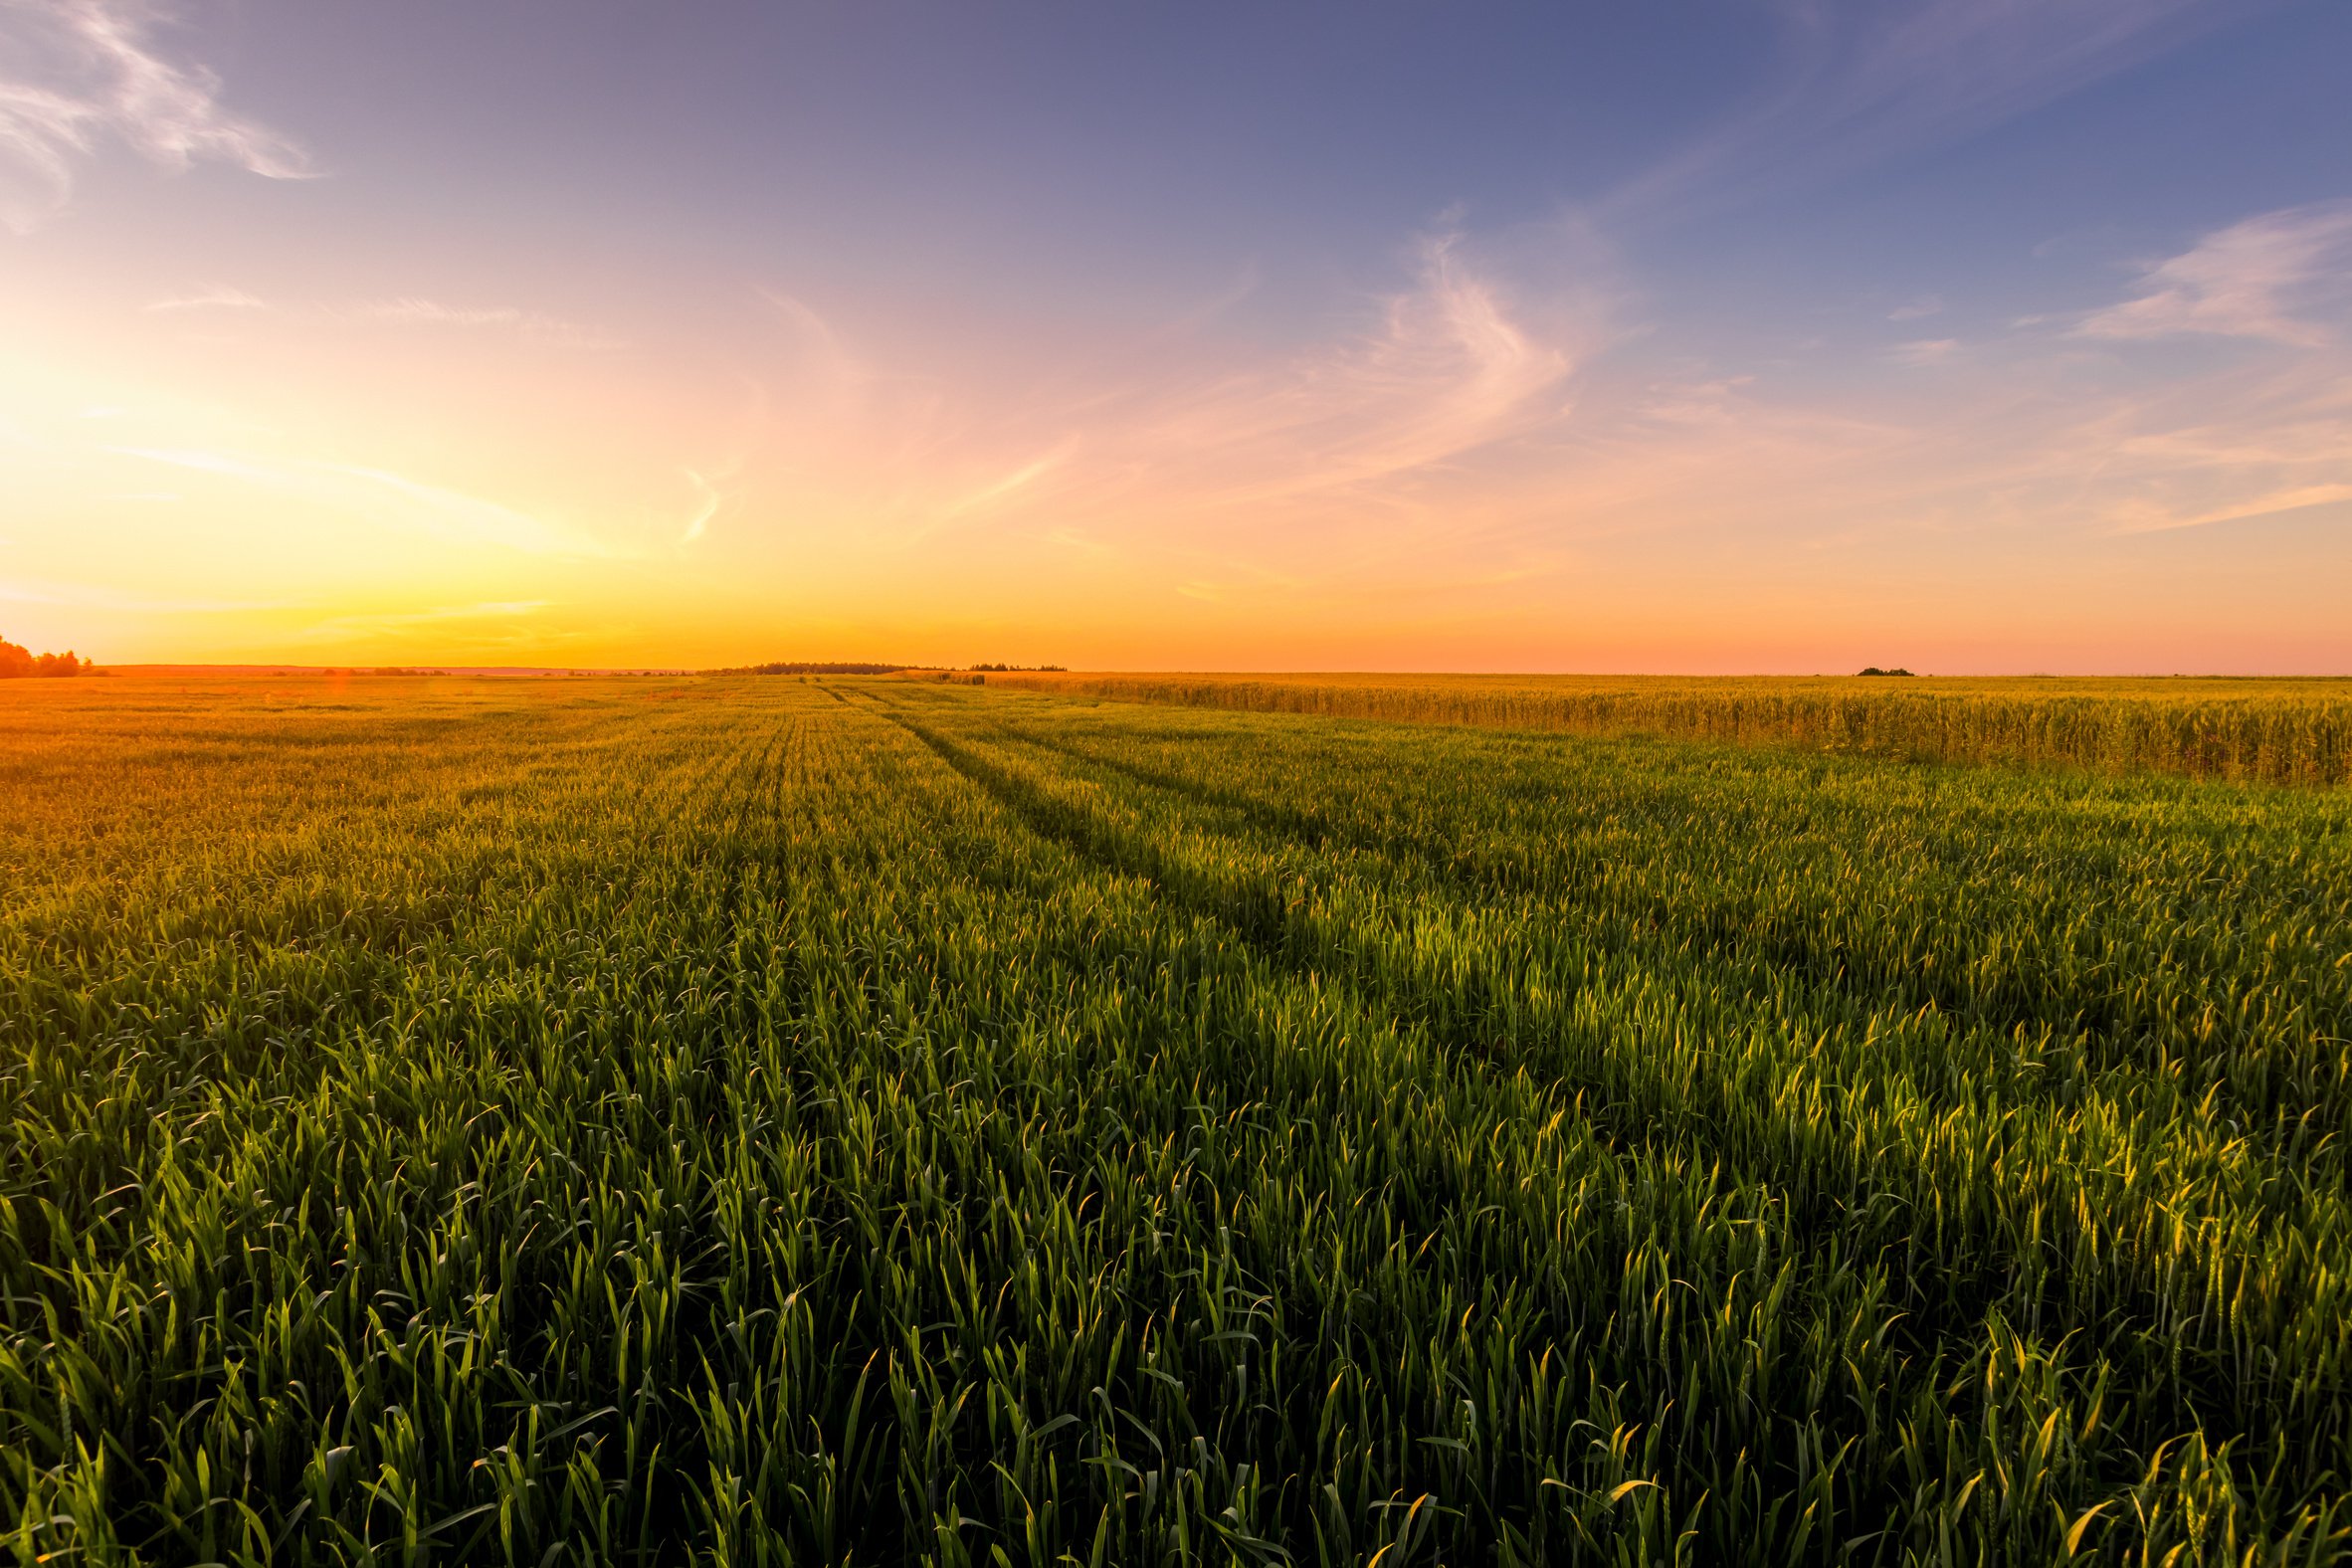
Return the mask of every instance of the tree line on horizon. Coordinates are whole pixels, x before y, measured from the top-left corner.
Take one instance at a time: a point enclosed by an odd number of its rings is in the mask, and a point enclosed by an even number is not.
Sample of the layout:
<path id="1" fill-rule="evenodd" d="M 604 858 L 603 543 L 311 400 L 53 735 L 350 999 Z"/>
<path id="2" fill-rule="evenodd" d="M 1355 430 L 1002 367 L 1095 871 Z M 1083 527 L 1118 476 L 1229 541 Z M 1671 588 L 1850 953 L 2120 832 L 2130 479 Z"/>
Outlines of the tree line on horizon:
<path id="1" fill-rule="evenodd" d="M 714 675 L 884 675 L 931 670 L 939 668 L 919 665 L 862 662 L 770 662 L 705 672 Z M 1047 664 L 1028 666 L 1003 663 L 977 663 L 963 668 L 976 672 L 1027 672 L 1048 673 L 1065 671 L 1063 666 Z"/>
<path id="2" fill-rule="evenodd" d="M 61 653 L 45 652 L 36 656 L 24 647 L 0 637 L 0 679 L 76 677 L 91 672 L 92 662 L 80 658 L 71 650 Z"/>
<path id="3" fill-rule="evenodd" d="M 903 664 L 861 662 L 770 662 L 707 672 L 719 675 L 877 675 L 895 674 L 912 667 Z"/>

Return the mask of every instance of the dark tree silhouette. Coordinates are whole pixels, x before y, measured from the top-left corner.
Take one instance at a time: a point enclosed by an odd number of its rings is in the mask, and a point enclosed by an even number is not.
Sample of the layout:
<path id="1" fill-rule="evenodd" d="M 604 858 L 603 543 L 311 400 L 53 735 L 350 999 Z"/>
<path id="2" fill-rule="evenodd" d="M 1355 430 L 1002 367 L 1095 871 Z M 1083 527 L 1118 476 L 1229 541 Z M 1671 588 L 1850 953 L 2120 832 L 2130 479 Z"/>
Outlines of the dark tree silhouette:
<path id="1" fill-rule="evenodd" d="M 719 675 L 877 675 L 898 673 L 910 667 L 898 664 L 856 662 L 772 662 L 755 665 L 702 672 Z"/>
<path id="2" fill-rule="evenodd" d="M 32 654 L 24 647 L 0 638 L 0 679 L 39 677 L 70 677 L 82 675 L 91 668 L 89 662 L 78 658 L 74 652 Z"/>

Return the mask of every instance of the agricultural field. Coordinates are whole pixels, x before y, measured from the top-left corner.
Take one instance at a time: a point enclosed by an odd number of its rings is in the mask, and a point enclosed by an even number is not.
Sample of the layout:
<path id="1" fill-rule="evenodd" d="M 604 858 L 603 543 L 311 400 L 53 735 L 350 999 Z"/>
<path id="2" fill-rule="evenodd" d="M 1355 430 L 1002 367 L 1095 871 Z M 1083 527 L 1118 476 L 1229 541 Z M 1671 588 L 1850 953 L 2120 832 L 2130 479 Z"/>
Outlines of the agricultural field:
<path id="1" fill-rule="evenodd" d="M 23 1563 L 1808 1563 L 2319 1564 L 2352 1558 L 2352 795 L 2327 763 L 2230 783 L 2119 757 L 1989 767 L 1791 735 L 1585 734 L 1126 700 L 989 686 L 858 679 L 19 681 L 0 694 L 0 1526 Z"/>
<path id="2" fill-rule="evenodd" d="M 992 684 L 1078 695 L 1179 705 L 1613 735 L 1650 735 L 1869 754 L 1918 761 L 1958 761 L 2110 772 L 2167 772 L 2190 777 L 2278 784 L 2352 784 L 2352 680 L 2314 678 L 1963 678 L 1923 679 L 1287 675 L 1022 674 L 984 676 Z"/>

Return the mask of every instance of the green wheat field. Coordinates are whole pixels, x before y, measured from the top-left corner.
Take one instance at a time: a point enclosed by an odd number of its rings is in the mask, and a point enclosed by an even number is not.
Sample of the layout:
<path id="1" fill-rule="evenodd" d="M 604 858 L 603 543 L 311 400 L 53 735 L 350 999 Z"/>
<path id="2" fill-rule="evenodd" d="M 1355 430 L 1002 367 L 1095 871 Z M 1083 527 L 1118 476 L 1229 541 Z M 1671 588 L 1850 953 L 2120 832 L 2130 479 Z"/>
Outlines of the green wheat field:
<path id="1" fill-rule="evenodd" d="M 2352 1559 L 2352 701 L 2340 684 L 1666 683 L 1600 710 L 1598 686 L 990 677 L 986 685 L 879 678 L 16 682 L 0 700 L 0 1520 L 20 1563 L 650 1564 L 2312 1564 Z"/>

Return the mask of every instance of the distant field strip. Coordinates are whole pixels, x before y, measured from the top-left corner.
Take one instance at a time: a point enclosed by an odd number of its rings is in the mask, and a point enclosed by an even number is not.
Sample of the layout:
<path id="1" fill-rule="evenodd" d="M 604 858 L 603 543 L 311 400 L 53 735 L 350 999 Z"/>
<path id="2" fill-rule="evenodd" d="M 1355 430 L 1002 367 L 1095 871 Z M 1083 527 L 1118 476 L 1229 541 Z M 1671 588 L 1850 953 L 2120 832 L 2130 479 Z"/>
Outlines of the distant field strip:
<path id="1" fill-rule="evenodd" d="M 1781 745 L 1923 760 L 2023 764 L 2274 784 L 2337 785 L 2352 782 L 2352 680 L 2127 680 L 1722 679 L 1359 676 L 1195 676 L 991 673 L 986 684 L 1128 701 L 1327 716 Z"/>
<path id="2" fill-rule="evenodd" d="M 2322 1564 L 2352 1553 L 2352 791 L 2240 789 L 2176 778 L 1928 767 L 1863 755 L 1208 710 L 890 679 L 55 684 L 0 715 L 0 1523 L 24 1563 L 1066 1563 Z"/>

